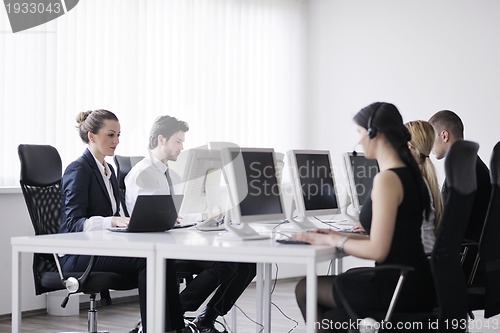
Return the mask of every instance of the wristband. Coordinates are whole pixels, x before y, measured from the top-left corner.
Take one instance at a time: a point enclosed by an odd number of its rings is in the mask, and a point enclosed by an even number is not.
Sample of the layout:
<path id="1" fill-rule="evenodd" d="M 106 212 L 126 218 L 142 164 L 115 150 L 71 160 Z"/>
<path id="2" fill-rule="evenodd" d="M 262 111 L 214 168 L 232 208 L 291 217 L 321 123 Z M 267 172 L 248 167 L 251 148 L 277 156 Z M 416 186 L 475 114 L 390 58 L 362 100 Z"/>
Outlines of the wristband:
<path id="1" fill-rule="evenodd" d="M 337 250 L 341 252 L 344 252 L 344 246 L 345 242 L 350 238 L 346 236 L 343 236 L 338 243 L 336 247 Z"/>

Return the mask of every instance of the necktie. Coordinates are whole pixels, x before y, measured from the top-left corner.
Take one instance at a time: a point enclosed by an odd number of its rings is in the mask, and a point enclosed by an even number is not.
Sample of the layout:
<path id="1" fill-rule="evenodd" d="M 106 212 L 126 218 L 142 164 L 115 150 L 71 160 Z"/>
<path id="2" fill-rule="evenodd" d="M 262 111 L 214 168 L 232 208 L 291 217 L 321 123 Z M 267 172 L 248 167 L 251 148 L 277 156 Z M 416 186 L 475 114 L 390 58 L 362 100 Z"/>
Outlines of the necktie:
<path id="1" fill-rule="evenodd" d="M 165 172 L 165 174 L 169 188 L 171 196 L 172 195 L 174 195 L 174 190 L 171 178 L 169 172 L 168 168 Z"/>

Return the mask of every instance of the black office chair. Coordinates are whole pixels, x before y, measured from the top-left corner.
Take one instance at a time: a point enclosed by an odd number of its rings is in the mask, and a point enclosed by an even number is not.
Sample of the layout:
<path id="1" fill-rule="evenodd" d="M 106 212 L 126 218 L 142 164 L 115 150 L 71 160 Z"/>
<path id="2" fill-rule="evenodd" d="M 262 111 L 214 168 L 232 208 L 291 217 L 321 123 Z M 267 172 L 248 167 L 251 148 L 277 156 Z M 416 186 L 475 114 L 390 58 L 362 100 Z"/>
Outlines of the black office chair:
<path id="1" fill-rule="evenodd" d="M 397 305 L 397 298 L 406 275 L 411 273 L 411 268 L 397 266 L 368 268 L 339 275 L 334 281 L 334 288 L 344 309 L 333 309 L 326 313 L 326 317 L 335 321 L 358 320 L 367 317 L 372 318 L 376 321 L 382 320 L 396 322 L 421 323 L 422 327 L 418 332 L 443 332 L 448 331 L 465 332 L 467 325 L 458 325 L 452 328 L 451 323 L 467 323 L 467 311 L 468 304 L 465 280 L 460 261 L 460 249 L 472 208 L 477 186 L 475 174 L 476 158 L 479 145 L 473 142 L 461 140 L 451 146 L 445 161 L 446 182 L 450 192 L 446 200 L 434 247 L 430 259 L 437 299 L 437 307 L 431 313 L 406 313 L 398 312 Z M 399 283 L 395 287 L 392 301 L 386 313 L 372 312 L 356 312 L 349 304 L 344 294 L 343 286 L 352 274 L 372 274 L 379 270 L 393 270 L 400 271 Z M 438 323 L 438 329 L 431 328 L 428 323 Z M 367 331 L 376 332 L 375 328 Z M 413 328 L 407 331 L 417 331 Z"/>
<path id="2" fill-rule="evenodd" d="M 484 310 L 484 317 L 489 318 L 500 313 L 500 283 L 500 184 L 500 141 L 495 146 L 491 157 L 490 166 L 492 189 L 488 210 L 479 245 L 479 255 L 476 259 L 478 269 L 482 271 L 483 285 L 468 288 L 469 298 L 469 310 Z"/>
<path id="3" fill-rule="evenodd" d="M 129 218 L 130 214 L 127 209 L 125 199 L 125 192 L 126 188 L 124 180 L 127 174 L 129 173 L 133 166 L 143 159 L 144 159 L 144 156 L 127 156 L 115 155 L 113 158 L 117 170 L 117 174 L 118 186 L 120 191 L 122 208 L 125 215 Z"/>
<path id="4" fill-rule="evenodd" d="M 21 166 L 20 183 L 31 220 L 36 235 L 58 234 L 61 216 L 61 192 L 62 164 L 60 156 L 54 147 L 47 145 L 30 145 L 20 144 L 18 150 Z M 111 304 L 111 299 L 109 295 L 109 289 L 120 290 L 128 290 L 137 288 L 137 277 L 107 272 L 92 272 L 93 256 L 85 272 L 62 272 L 57 254 L 43 254 L 35 253 L 33 259 L 33 271 L 36 296 L 51 291 L 67 289 L 69 293 L 61 305 L 64 308 L 71 294 L 82 293 L 90 295 L 90 307 L 88 313 L 88 332 L 97 332 L 96 294 L 101 292 L 101 304 L 106 305 Z"/>

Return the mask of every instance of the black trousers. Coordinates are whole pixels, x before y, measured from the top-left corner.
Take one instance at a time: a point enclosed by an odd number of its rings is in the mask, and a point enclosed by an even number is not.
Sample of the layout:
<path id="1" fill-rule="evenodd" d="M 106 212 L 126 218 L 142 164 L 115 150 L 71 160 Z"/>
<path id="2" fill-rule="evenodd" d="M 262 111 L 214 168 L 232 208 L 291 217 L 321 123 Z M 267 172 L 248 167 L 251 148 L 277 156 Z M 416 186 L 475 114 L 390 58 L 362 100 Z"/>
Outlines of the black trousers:
<path id="1" fill-rule="evenodd" d="M 146 333 L 146 262 L 145 258 L 113 257 L 100 256 L 95 258 L 93 270 L 104 272 L 113 272 L 133 275 L 137 272 L 141 319 L 143 327 L 143 332 Z M 175 263 L 173 260 L 167 260 L 166 268 L 166 293 L 165 297 L 166 301 L 165 310 L 165 331 L 180 329 L 184 327 L 183 314 L 179 298 L 179 291 L 176 278 Z M 67 255 L 61 258 L 61 264 L 63 271 L 84 271 L 89 261 L 90 256 L 81 256 Z"/>
<path id="2" fill-rule="evenodd" d="M 195 261 L 177 260 L 178 270 L 188 271 L 198 275 L 186 287 L 180 294 L 180 299 L 181 305 L 184 311 L 196 311 L 212 292 L 217 290 L 206 306 L 215 310 L 217 314 L 223 316 L 229 311 L 236 301 L 256 275 L 256 265 L 252 263 L 219 262 L 209 261 Z"/>

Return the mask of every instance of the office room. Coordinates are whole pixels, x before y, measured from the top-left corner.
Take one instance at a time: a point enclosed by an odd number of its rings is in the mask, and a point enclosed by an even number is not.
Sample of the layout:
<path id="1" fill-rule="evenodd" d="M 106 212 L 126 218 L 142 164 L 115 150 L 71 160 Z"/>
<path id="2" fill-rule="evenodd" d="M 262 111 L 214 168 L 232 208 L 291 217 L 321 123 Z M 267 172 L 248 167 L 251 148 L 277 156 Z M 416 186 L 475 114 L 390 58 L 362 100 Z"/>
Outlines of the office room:
<path id="1" fill-rule="evenodd" d="M 185 151 L 212 142 L 230 142 L 242 147 L 272 148 L 283 153 L 293 149 L 314 149 L 330 151 L 341 206 L 348 203 L 346 175 L 341 154 L 354 150 L 359 139 L 353 117 L 363 107 L 378 101 L 394 103 L 400 111 L 404 121 L 427 120 L 437 111 L 447 109 L 456 112 L 465 124 L 464 138 L 479 143 L 478 155 L 489 166 L 493 148 L 500 139 L 496 122 L 500 122 L 498 92 L 500 84 L 500 2 L 493 0 L 465 1 L 327 0 L 84 0 L 66 2 L 66 13 L 46 23 L 13 32 L 14 4 L 22 1 L 6 1 L 0 13 L 0 77 L 0 94 L 2 137 L 0 145 L 0 208 L 3 213 L 0 241 L 1 264 L 0 321 L 9 321 L 12 310 L 12 237 L 33 235 L 33 229 L 19 184 L 20 165 L 17 150 L 19 144 L 48 144 L 57 148 L 64 168 L 86 150 L 75 129 L 77 113 L 88 110 L 108 109 L 120 119 L 121 135 L 116 155 L 145 155 L 151 123 L 160 115 L 172 115 L 190 124 L 184 144 Z M 21 270 L 21 311 L 35 312 L 46 307 L 47 296 L 35 296 L 30 254 L 23 254 Z M 295 303 L 294 285 L 305 272 L 304 267 L 282 264 L 277 277 L 289 282 L 286 297 L 290 314 L 298 323 L 292 332 L 306 332 L 306 326 Z M 471 332 L 500 332 L 495 316 L 469 328 Z M 276 332 L 287 332 L 296 325 L 273 309 L 273 321 L 282 321 Z M 431 155 L 441 184 L 444 179 L 444 162 Z M 370 263 L 346 257 L 343 269 Z M 246 322 L 245 329 L 252 330 L 254 325 L 239 312 L 238 323 Z M 133 297 L 136 292 L 116 293 L 115 298 Z M 317 274 L 325 274 L 328 266 L 320 266 Z M 284 172 L 283 183 L 290 183 L 289 175 Z M 477 318 L 483 317 L 482 311 L 475 311 Z M 101 314 L 100 324 L 107 320 Z M 253 304 L 246 312 L 255 311 Z M 85 310 L 80 316 L 86 321 Z"/>

